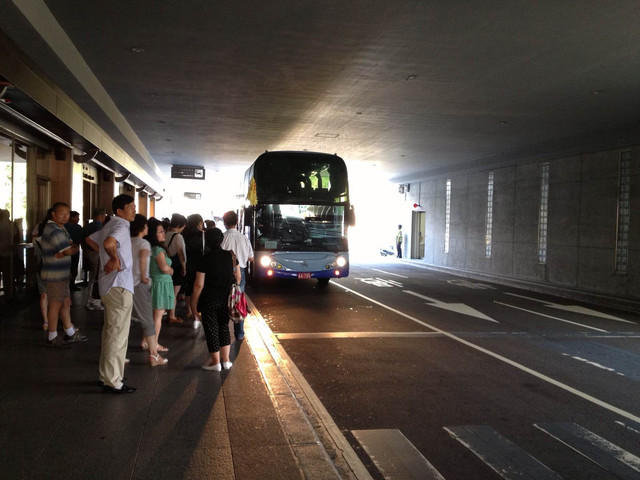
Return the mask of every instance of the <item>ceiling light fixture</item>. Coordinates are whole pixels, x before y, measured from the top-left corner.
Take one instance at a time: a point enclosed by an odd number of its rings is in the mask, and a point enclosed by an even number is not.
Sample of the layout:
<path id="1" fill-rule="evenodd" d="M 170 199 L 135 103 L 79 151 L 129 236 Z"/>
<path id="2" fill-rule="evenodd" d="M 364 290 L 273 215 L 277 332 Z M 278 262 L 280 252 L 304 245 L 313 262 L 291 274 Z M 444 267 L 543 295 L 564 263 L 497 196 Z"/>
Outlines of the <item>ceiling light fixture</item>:
<path id="1" fill-rule="evenodd" d="M 145 53 L 146 51 L 146 49 L 142 47 L 132 47 L 130 50 L 131 52 L 136 53 Z"/>
<path id="2" fill-rule="evenodd" d="M 320 138 L 338 138 L 339 136 L 339 134 L 333 133 L 318 133 L 314 136 Z"/>
<path id="3" fill-rule="evenodd" d="M 406 76 L 406 81 L 411 81 L 416 79 L 417 77 L 417 75 L 413 74 Z"/>

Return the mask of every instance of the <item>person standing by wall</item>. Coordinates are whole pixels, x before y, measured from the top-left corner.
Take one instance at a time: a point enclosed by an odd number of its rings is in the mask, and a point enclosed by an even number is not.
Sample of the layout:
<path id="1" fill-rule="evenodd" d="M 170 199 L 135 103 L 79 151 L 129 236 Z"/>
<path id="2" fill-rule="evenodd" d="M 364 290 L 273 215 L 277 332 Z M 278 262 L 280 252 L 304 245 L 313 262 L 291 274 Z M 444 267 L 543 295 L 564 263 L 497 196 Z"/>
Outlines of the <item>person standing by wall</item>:
<path id="1" fill-rule="evenodd" d="M 124 370 L 133 303 L 132 245 L 130 235 L 130 221 L 135 220 L 135 201 L 130 195 L 122 194 L 115 197 L 112 202 L 112 208 L 114 215 L 101 231 L 99 244 L 88 237 L 87 243 L 99 252 L 101 268 L 98 282 L 101 298 L 105 307 L 104 322 L 102 333 L 102 345 L 99 366 L 99 377 L 103 393 L 134 393 L 137 389 L 123 383 Z"/>
<path id="2" fill-rule="evenodd" d="M 83 229 L 81 225 L 79 225 L 80 215 L 78 211 L 71 211 L 70 214 L 69 221 L 64 226 L 68 233 L 74 245 L 79 247 L 82 243 L 84 239 Z M 80 249 L 76 253 L 71 256 L 70 278 L 69 281 L 71 291 L 76 291 L 81 289 L 75 285 L 75 281 L 78 274 L 78 270 L 80 255 Z"/>
<path id="3" fill-rule="evenodd" d="M 98 251 L 91 248 L 85 240 L 83 243 L 83 257 L 84 269 L 88 272 L 89 278 L 87 289 L 87 300 L 86 307 L 90 310 L 104 310 L 99 297 L 99 292 L 93 290 L 97 290 L 97 286 L 99 271 L 99 255 Z M 85 239 L 97 231 L 101 230 L 104 226 L 106 215 L 104 208 L 97 207 L 93 209 L 93 221 L 83 228 L 83 239 Z"/>
<path id="4" fill-rule="evenodd" d="M 402 225 L 398 225 L 398 231 L 396 234 L 396 244 L 397 258 L 402 258 L 402 248 L 403 238 Z"/>
<path id="5" fill-rule="evenodd" d="M 42 266 L 41 275 L 46 284 L 46 291 L 48 302 L 48 336 L 47 345 L 53 347 L 68 347 L 70 343 L 86 341 L 87 337 L 75 330 L 71 322 L 70 309 L 71 302 L 69 286 L 69 275 L 72 255 L 78 252 L 78 246 L 74 245 L 64 225 L 69 221 L 70 211 L 68 205 L 62 202 L 56 202 L 52 208 L 51 218 L 46 225 L 39 241 L 42 251 Z M 65 332 L 64 339 L 57 335 L 57 326 L 59 316 L 61 318 Z"/>
<path id="6" fill-rule="evenodd" d="M 222 250 L 228 250 L 232 252 L 236 255 L 239 266 L 240 266 L 241 278 L 239 285 L 241 291 L 244 292 L 246 281 L 246 269 L 248 261 L 253 261 L 254 257 L 254 253 L 248 238 L 241 233 L 237 231 L 238 215 L 233 211 L 228 211 L 223 216 L 223 220 L 226 230 L 221 246 Z M 237 341 L 244 339 L 244 320 L 234 324 L 234 335 Z"/>

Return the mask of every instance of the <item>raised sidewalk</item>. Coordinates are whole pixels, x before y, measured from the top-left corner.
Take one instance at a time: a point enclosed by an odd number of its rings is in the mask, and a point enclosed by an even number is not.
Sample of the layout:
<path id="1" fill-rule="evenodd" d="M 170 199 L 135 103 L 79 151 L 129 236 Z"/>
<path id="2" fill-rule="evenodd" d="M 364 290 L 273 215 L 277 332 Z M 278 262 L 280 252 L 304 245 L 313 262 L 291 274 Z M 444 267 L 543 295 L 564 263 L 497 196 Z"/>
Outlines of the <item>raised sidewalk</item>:
<path id="1" fill-rule="evenodd" d="M 200 370 L 208 355 L 202 330 L 193 330 L 191 322 L 178 325 L 163 324 L 160 336 L 161 343 L 169 348 L 167 366 L 149 367 L 147 353 L 140 349 L 141 328 L 132 322 L 128 354 L 131 361 L 125 370 L 126 383 L 139 388 L 136 393 L 119 395 L 103 394 L 96 383 L 103 312 L 86 310 L 83 291 L 73 293 L 72 320 L 90 340 L 67 349 L 47 348 L 36 294 L 29 294 L 9 304 L 0 304 L 0 478 L 23 479 L 308 479 L 369 478 L 368 474 L 348 446 L 343 444 L 326 412 L 316 409 L 296 379 L 300 378 L 257 311 L 246 320 L 246 341 L 231 343 L 233 369 L 221 373 Z"/>

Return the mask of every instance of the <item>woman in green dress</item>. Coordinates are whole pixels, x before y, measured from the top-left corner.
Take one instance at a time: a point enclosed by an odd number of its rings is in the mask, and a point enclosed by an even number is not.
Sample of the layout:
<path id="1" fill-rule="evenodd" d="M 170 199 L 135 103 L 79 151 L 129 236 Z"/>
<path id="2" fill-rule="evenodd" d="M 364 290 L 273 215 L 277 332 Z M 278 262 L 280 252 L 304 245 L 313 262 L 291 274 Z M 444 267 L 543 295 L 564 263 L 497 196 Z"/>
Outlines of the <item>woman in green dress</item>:
<path id="1" fill-rule="evenodd" d="M 172 278 L 173 270 L 171 266 L 171 261 L 164 247 L 165 237 L 165 231 L 160 221 L 153 217 L 148 220 L 148 234 L 145 238 L 151 244 L 151 259 L 149 271 L 152 282 L 152 288 L 151 293 L 154 321 L 156 332 L 156 338 L 158 342 L 157 349 L 158 352 L 165 352 L 169 349 L 159 344 L 159 338 L 163 313 L 167 310 L 173 309 L 175 305 L 175 298 Z"/>

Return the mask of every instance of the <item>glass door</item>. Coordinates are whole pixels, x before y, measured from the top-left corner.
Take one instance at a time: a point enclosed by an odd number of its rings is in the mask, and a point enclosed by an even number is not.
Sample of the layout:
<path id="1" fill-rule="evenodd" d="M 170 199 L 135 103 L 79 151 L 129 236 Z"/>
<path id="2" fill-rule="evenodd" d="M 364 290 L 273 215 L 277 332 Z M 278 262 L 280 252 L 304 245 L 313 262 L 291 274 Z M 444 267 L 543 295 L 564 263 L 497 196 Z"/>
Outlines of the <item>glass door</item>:
<path id="1" fill-rule="evenodd" d="M 0 134 L 0 277 L 0 293 L 6 298 L 13 298 L 16 286 L 25 283 L 26 243 L 27 181 L 27 146 L 7 136 Z"/>
<path id="2" fill-rule="evenodd" d="M 425 247 L 425 236 L 426 214 L 422 211 L 414 211 L 412 217 L 412 232 L 411 255 L 411 259 L 421 259 L 424 257 Z"/>

